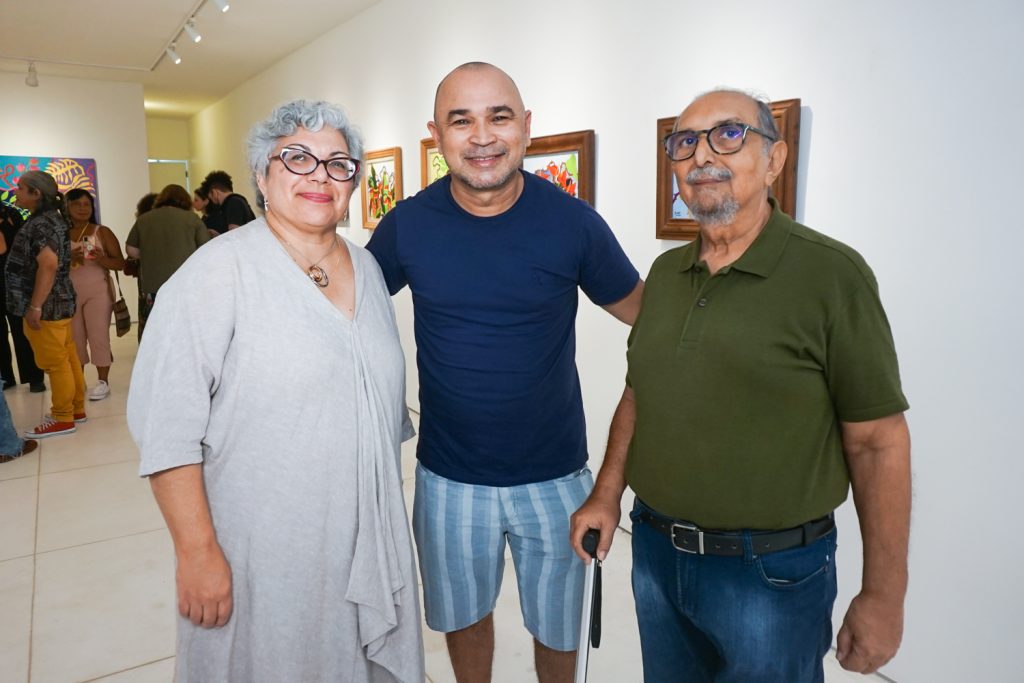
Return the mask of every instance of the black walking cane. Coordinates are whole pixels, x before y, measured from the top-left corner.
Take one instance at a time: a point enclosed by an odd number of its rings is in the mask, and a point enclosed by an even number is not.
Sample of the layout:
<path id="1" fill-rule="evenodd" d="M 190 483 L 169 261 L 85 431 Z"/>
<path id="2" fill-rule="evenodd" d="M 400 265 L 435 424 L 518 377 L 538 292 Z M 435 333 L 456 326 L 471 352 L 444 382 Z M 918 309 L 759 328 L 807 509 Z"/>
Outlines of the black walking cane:
<path id="1" fill-rule="evenodd" d="M 574 683 L 586 683 L 590 647 L 598 648 L 600 644 L 601 630 L 601 563 L 597 558 L 597 549 L 600 537 L 597 529 L 589 529 L 582 538 L 582 548 L 594 559 L 587 565 L 584 584 L 583 605 L 581 616 L 580 633 Z"/>

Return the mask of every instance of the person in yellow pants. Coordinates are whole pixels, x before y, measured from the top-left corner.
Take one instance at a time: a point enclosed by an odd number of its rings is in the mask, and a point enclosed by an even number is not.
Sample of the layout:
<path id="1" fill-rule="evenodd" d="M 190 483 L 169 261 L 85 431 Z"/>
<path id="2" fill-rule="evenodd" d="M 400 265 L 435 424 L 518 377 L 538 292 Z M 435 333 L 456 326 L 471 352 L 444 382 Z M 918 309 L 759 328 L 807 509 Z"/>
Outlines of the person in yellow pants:
<path id="1" fill-rule="evenodd" d="M 33 329 L 27 320 L 24 325 L 24 332 L 32 347 L 37 365 L 49 375 L 52 395 L 52 421 L 62 429 L 61 434 L 75 431 L 75 424 L 86 420 L 85 407 L 85 381 L 82 367 L 78 361 L 78 355 L 72 332 L 70 318 L 56 321 L 39 320 L 39 329 Z M 38 432 L 44 425 L 25 432 L 28 438 L 38 438 L 55 434 L 51 433 L 42 434 Z"/>
<path id="2" fill-rule="evenodd" d="M 52 397 L 52 411 L 38 426 L 25 432 L 27 438 L 37 439 L 76 432 L 76 423 L 84 422 L 85 381 L 71 330 L 71 322 L 76 306 L 75 292 L 70 277 L 71 252 L 67 221 L 63 212 L 63 199 L 52 176 L 44 172 L 33 170 L 22 174 L 17 183 L 16 202 L 19 207 L 30 211 L 32 215 L 15 237 L 9 249 L 5 274 L 8 311 L 23 317 L 25 335 L 32 347 L 36 362 L 50 377 Z"/>

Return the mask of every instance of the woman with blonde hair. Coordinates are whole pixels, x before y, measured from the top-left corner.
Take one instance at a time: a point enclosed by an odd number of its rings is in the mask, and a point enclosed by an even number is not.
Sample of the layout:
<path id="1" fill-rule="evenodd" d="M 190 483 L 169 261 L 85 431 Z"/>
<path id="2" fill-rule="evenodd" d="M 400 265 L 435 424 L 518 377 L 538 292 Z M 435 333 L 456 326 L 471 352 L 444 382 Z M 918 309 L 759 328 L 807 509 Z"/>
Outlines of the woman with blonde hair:
<path id="1" fill-rule="evenodd" d="M 22 317 L 25 334 L 33 350 L 37 365 L 50 376 L 53 409 L 40 425 L 24 433 L 26 437 L 36 439 L 75 432 L 77 423 L 85 421 L 85 382 L 70 323 L 76 309 L 76 296 L 70 276 L 71 249 L 66 218 L 63 214 L 63 198 L 53 177 L 43 171 L 31 170 L 22 174 L 17 183 L 16 205 L 31 212 L 31 216 L 14 238 L 6 263 L 6 294 L 8 311 Z"/>

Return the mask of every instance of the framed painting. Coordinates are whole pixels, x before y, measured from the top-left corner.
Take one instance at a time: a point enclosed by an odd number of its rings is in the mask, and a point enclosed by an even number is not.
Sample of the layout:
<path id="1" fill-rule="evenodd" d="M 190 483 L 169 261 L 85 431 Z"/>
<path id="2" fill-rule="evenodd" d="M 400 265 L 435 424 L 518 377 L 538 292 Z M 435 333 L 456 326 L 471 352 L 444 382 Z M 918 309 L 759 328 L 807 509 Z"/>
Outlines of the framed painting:
<path id="1" fill-rule="evenodd" d="M 8 156 L 0 155 L 0 201 L 14 207 L 14 195 L 17 183 L 23 173 L 30 170 L 40 170 L 49 173 L 55 180 L 61 193 L 66 193 L 72 189 L 85 189 L 93 195 L 97 221 L 101 220 L 96 165 L 95 159 L 45 156 Z M 28 212 L 16 209 L 27 218 Z"/>
<path id="2" fill-rule="evenodd" d="M 677 117 L 668 117 L 657 120 L 657 173 L 656 238 L 670 240 L 692 240 L 698 235 L 699 228 L 680 196 L 677 182 L 672 169 L 672 164 L 664 150 L 662 143 L 665 137 L 671 132 Z M 787 141 L 788 153 L 782 172 L 772 185 L 771 195 L 779 201 L 781 210 L 794 217 L 796 206 L 797 171 L 799 153 L 800 99 L 789 99 L 769 103 L 776 125 L 783 140 Z"/>
<path id="3" fill-rule="evenodd" d="M 434 142 L 433 138 L 430 137 L 420 140 L 420 152 L 421 184 L 424 189 L 432 183 L 448 174 L 449 170 L 446 161 Z"/>
<path id="4" fill-rule="evenodd" d="M 540 176 L 559 186 L 568 193 L 585 201 L 593 206 L 595 189 L 595 133 L 592 129 L 557 135 L 532 138 L 523 162 L 523 170 Z"/>
<path id="5" fill-rule="evenodd" d="M 400 146 L 379 150 L 366 152 L 364 156 L 364 165 L 361 189 L 363 220 L 363 228 L 374 229 L 386 213 L 392 209 L 398 200 L 402 199 L 402 164 Z"/>

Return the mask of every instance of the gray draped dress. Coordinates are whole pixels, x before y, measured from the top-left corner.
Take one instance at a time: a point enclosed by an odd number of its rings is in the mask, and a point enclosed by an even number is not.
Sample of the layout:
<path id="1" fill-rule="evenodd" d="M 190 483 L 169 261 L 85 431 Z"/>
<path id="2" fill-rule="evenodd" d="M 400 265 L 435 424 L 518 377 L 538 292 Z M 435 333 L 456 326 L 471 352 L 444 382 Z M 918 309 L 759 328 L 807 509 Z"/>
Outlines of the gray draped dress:
<path id="1" fill-rule="evenodd" d="M 234 611 L 226 626 L 207 630 L 178 617 L 176 681 L 279 683 L 325 681 L 422 683 L 424 675 L 418 589 L 400 475 L 399 444 L 413 434 L 405 405 L 404 366 L 393 309 L 380 271 L 370 253 L 346 241 L 355 271 L 356 309 L 353 321 L 343 316 L 294 263 L 260 218 L 201 247 L 161 289 L 134 367 L 128 402 L 128 424 L 141 453 L 140 475 L 201 462 L 216 534 L 232 570 Z"/>

